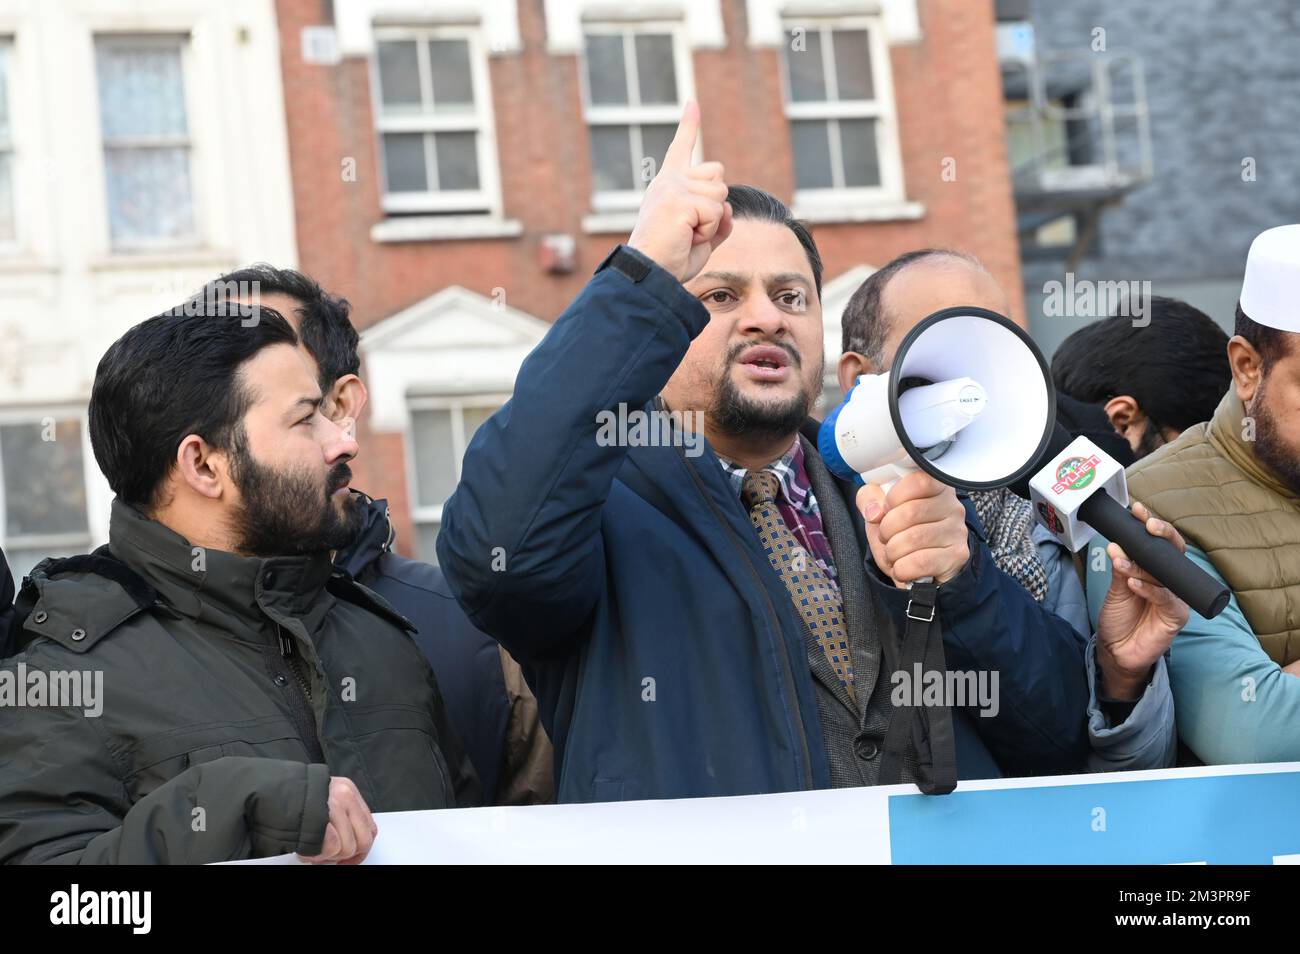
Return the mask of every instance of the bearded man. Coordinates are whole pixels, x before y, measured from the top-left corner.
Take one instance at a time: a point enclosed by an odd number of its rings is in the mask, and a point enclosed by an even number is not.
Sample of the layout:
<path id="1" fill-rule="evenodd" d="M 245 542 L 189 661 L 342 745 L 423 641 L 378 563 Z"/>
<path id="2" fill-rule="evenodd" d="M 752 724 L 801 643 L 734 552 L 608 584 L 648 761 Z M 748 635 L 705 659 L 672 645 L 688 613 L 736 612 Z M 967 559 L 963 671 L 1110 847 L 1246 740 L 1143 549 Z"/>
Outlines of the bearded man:
<path id="1" fill-rule="evenodd" d="M 46 698 L 40 705 L 0 706 L 0 860 L 10 863 L 201 863 L 297 852 L 313 862 L 359 863 L 368 853 L 378 829 L 371 813 L 448 807 L 476 797 L 473 772 L 450 731 L 433 674 L 411 637 L 407 620 L 332 564 L 331 552 L 350 543 L 362 524 L 347 462 L 358 453 L 350 421 L 332 421 L 322 413 L 322 391 L 292 327 L 272 308 L 261 307 L 254 320 L 222 308 L 196 315 L 176 309 L 133 327 L 107 350 L 97 369 L 88 415 L 95 457 L 114 492 L 107 547 L 89 555 L 42 562 L 32 573 L 18 600 L 17 655 L 6 660 L 0 673 L 54 685 L 60 674 L 101 676 L 103 704 L 87 709 L 84 699 Z"/>

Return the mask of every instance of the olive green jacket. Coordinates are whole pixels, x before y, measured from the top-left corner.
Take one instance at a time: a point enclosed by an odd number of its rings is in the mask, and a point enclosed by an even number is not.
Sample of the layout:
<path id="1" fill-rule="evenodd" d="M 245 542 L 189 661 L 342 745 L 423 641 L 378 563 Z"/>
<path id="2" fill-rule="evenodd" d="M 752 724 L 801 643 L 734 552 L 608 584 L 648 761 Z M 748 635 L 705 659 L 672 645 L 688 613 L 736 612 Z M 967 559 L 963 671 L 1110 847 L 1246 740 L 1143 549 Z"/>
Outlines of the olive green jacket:
<path id="1" fill-rule="evenodd" d="M 448 726 L 433 673 L 409 635 L 409 624 L 379 598 L 332 565 L 328 554 L 260 559 L 197 548 L 169 529 L 114 500 L 110 525 L 110 554 L 45 561 L 33 571 L 20 599 L 19 653 L 0 664 L 0 862 L 197 863 L 320 850 L 328 818 L 327 797 L 330 776 L 349 777 L 373 812 L 451 807 L 476 801 L 477 781 Z"/>
<path id="2" fill-rule="evenodd" d="M 1129 493 L 1176 527 L 1189 544 L 1203 552 L 1233 592 L 1263 651 L 1281 667 L 1300 660 L 1300 500 L 1253 452 L 1254 421 L 1248 418 L 1235 390 L 1229 388 L 1211 421 L 1188 428 L 1179 438 L 1131 466 L 1128 472 Z"/>

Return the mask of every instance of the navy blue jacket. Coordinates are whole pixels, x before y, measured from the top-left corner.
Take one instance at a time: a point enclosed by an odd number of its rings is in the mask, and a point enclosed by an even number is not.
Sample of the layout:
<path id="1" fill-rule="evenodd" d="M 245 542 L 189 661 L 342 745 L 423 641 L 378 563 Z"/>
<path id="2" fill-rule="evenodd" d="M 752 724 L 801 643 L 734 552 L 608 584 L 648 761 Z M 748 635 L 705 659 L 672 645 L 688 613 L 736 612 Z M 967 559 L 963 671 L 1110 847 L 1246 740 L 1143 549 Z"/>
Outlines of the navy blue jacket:
<path id="1" fill-rule="evenodd" d="M 563 802 L 746 794 L 829 787 L 830 779 L 800 619 L 712 450 L 690 458 L 680 446 L 601 446 L 596 437 L 600 410 L 646 407 L 663 387 L 709 318 L 706 308 L 657 265 L 639 283 L 610 268 L 597 274 L 521 366 L 513 398 L 477 430 L 464 459 L 460 485 L 445 507 L 436 549 L 448 582 L 476 626 L 495 637 L 524 665 L 557 753 L 557 800 Z M 939 606 L 949 669 L 999 670 L 1002 708 L 994 719 L 955 711 L 959 775 L 966 777 L 1081 771 L 1088 749 L 1083 639 L 994 566 L 986 546 L 972 533 L 973 560 L 958 577 L 941 587 Z M 874 592 L 901 620 L 907 597 L 867 564 Z"/>
<path id="2" fill-rule="evenodd" d="M 433 669 L 449 721 L 480 779 L 484 804 L 494 804 L 505 751 L 505 740 L 509 708 L 497 643 L 472 626 L 453 597 L 438 567 L 398 555 L 391 550 L 393 534 L 388 517 L 387 502 L 358 495 L 358 502 L 365 506 L 365 523 L 355 542 L 335 555 L 335 564 L 349 572 L 355 580 L 377 593 L 418 628 L 414 638 Z"/>

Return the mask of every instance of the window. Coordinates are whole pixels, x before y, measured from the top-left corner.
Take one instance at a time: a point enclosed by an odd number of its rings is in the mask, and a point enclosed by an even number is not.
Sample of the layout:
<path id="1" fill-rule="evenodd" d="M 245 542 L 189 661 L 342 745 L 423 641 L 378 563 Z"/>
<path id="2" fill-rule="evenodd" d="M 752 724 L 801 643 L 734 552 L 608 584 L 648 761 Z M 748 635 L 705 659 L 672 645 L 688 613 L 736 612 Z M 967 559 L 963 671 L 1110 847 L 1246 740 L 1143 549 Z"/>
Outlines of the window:
<path id="1" fill-rule="evenodd" d="M 585 32 L 583 69 L 586 118 L 588 126 L 593 186 L 593 208 L 598 211 L 634 210 L 639 204 L 641 194 L 655 174 L 675 131 L 684 100 L 690 96 L 689 56 L 681 47 L 677 30 L 672 25 L 604 26 L 588 24 Z"/>
<path id="2" fill-rule="evenodd" d="M 48 416 L 41 418 L 0 418 L 0 483 L 3 547 L 16 582 L 45 557 L 85 553 L 91 544 L 87 512 L 84 433 L 81 417 Z"/>
<path id="3" fill-rule="evenodd" d="M 14 153 L 11 130 L 9 99 L 12 53 L 12 39 L 0 39 L 0 244 L 12 243 L 16 236 L 13 179 L 13 157 Z"/>
<path id="4" fill-rule="evenodd" d="M 191 166 L 191 141 L 189 136 L 183 64 L 186 41 L 182 36 L 112 36 L 96 38 L 96 63 L 111 245 L 117 250 L 192 242 L 196 237 Z"/>
<path id="5" fill-rule="evenodd" d="M 485 213 L 498 212 L 494 146 L 484 58 L 476 31 L 463 28 L 434 28 L 419 30 L 377 30 L 375 66 L 376 113 L 385 186 L 383 207 L 389 213 L 442 212 Z"/>
<path id="6" fill-rule="evenodd" d="M 888 87 L 888 55 L 880 28 L 872 21 L 850 20 L 790 24 L 783 49 L 786 111 L 790 124 L 798 203 L 844 203 L 847 192 L 865 200 L 901 197 L 901 175 L 893 119 L 892 97 Z"/>
<path id="7" fill-rule="evenodd" d="M 445 501 L 451 495 L 460 479 L 461 462 L 469 442 L 477 428 L 501 406 L 507 395 L 449 398 L 413 398 L 410 403 L 410 439 L 408 443 L 414 490 L 413 518 L 416 526 L 416 552 L 420 560 L 437 564 L 435 545 Z"/>

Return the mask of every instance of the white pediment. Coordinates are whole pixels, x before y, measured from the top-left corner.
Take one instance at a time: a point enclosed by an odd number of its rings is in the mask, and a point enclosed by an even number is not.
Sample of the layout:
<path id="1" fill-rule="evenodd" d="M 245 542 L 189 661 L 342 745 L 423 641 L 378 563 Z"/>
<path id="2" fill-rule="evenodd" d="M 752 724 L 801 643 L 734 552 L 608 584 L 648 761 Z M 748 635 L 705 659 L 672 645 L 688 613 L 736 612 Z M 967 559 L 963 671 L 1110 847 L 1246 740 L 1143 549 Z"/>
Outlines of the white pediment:
<path id="1" fill-rule="evenodd" d="M 503 299 L 491 299 L 459 286 L 451 286 L 366 329 L 361 338 L 361 349 L 364 356 L 383 351 L 422 351 L 469 347 L 498 347 L 524 344 L 535 345 L 550 327 L 548 323 L 510 306 Z"/>
<path id="2" fill-rule="evenodd" d="M 378 431 L 402 431 L 408 421 L 408 399 L 413 395 L 509 394 L 522 361 L 551 327 L 549 323 L 507 305 L 503 299 L 489 298 L 459 286 L 451 286 L 368 328 L 361 336 L 360 350 L 365 363 L 364 374 L 370 396 L 372 428 Z"/>

